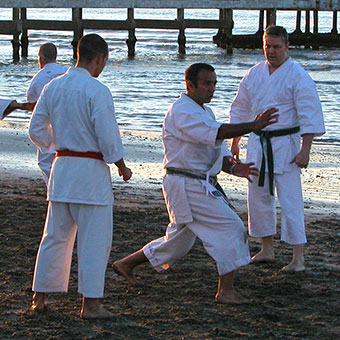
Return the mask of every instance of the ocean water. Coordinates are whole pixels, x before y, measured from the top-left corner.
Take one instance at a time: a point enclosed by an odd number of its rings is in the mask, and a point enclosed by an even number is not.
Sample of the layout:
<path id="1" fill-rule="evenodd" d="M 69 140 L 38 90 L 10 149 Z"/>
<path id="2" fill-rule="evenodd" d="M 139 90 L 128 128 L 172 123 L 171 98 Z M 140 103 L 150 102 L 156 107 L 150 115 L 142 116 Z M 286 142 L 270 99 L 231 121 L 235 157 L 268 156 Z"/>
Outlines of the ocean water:
<path id="1" fill-rule="evenodd" d="M 177 42 L 178 30 L 149 30 L 137 29 L 136 33 L 137 41 L 135 58 L 131 59 L 127 56 L 126 31 L 90 31 L 100 34 L 108 42 L 110 50 L 109 62 L 99 78 L 111 91 L 114 99 L 117 119 L 120 126 L 128 129 L 160 132 L 163 118 L 169 106 L 185 88 L 184 71 L 190 64 L 197 62 L 206 62 L 212 64 L 216 70 L 218 82 L 214 98 L 210 104 L 218 120 L 227 122 L 229 108 L 240 81 L 250 67 L 264 59 L 262 50 L 251 50 L 235 49 L 232 56 L 226 55 L 225 51 L 212 43 L 212 37 L 216 34 L 216 30 L 210 29 L 203 30 L 191 29 L 186 30 L 186 56 L 180 56 L 177 52 Z M 33 31 L 29 32 L 29 56 L 17 63 L 12 62 L 11 36 L 0 35 L 0 97 L 25 101 L 25 94 L 33 75 L 38 71 L 37 56 L 39 46 L 46 42 L 52 42 L 58 46 L 58 62 L 65 65 L 74 65 L 71 42 L 73 38 L 72 32 L 46 31 Z M 317 51 L 301 48 L 291 48 L 289 54 L 307 70 L 316 83 L 323 109 L 327 133 L 316 139 L 321 143 L 340 143 L 340 49 L 321 49 Z M 255 33 L 258 27 L 258 11 L 234 11 L 234 34 Z M 71 9 L 28 9 L 28 19 L 48 18 L 58 20 L 71 20 Z M 84 19 L 124 19 L 127 15 L 125 9 L 85 9 L 83 15 Z M 176 19 L 176 10 L 137 9 L 134 18 L 155 19 Z M 278 11 L 277 16 L 277 24 L 285 26 L 290 33 L 295 29 L 295 11 Z M 218 10 L 185 10 L 185 18 L 204 18 L 217 19 L 219 14 Z M 320 12 L 319 17 L 319 32 L 330 32 L 332 25 L 332 12 Z M 29 121 L 29 114 L 17 111 L 7 119 L 13 121 Z M 10 9 L 0 9 L 0 20 L 10 20 L 12 13 Z"/>

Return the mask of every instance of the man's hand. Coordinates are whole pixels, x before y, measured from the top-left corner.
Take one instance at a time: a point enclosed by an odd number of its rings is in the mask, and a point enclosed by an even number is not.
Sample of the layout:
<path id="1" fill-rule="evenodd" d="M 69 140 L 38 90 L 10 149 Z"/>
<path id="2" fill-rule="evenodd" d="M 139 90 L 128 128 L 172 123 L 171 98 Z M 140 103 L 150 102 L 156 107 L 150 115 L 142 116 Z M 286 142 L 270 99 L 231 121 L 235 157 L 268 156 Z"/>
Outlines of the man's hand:
<path id="1" fill-rule="evenodd" d="M 233 143 L 230 150 L 233 156 L 233 158 L 237 161 L 239 161 L 239 147 L 238 143 Z"/>
<path id="2" fill-rule="evenodd" d="M 132 172 L 130 168 L 126 167 L 121 168 L 123 169 L 118 168 L 118 170 L 119 176 L 123 177 L 124 182 L 125 181 L 128 181 L 131 177 L 132 176 Z"/>
<path id="3" fill-rule="evenodd" d="M 248 181 L 252 183 L 253 182 L 250 176 L 257 176 L 259 175 L 259 171 L 256 167 L 252 166 L 255 164 L 253 163 L 244 163 L 238 162 L 234 167 L 233 171 L 235 176 L 246 178 Z"/>
<path id="4" fill-rule="evenodd" d="M 278 122 L 278 116 L 280 115 L 275 113 L 278 112 L 278 109 L 273 107 L 268 109 L 267 109 L 261 113 L 256 116 L 255 121 L 255 126 L 254 130 L 260 130 L 264 128 L 269 125 L 274 124 Z"/>
<path id="5" fill-rule="evenodd" d="M 300 152 L 298 153 L 290 163 L 290 164 L 295 163 L 300 168 L 307 168 L 309 163 L 311 146 L 314 136 L 314 134 L 306 134 L 302 135 L 302 144 Z"/>

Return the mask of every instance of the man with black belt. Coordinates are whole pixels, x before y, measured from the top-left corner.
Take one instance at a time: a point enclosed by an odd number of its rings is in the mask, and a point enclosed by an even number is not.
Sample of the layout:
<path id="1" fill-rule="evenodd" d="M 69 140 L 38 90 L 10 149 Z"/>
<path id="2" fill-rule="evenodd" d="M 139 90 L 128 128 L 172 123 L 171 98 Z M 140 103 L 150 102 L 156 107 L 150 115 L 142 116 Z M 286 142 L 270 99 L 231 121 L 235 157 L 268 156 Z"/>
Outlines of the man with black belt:
<path id="1" fill-rule="evenodd" d="M 34 104 L 30 103 L 19 103 L 15 100 L 9 99 L 0 99 L 0 120 L 2 120 L 6 117 L 11 113 L 17 109 L 22 110 L 32 111 Z"/>
<path id="2" fill-rule="evenodd" d="M 113 264 L 114 271 L 127 279 L 129 283 L 136 284 L 133 268 L 142 263 L 148 262 L 158 271 L 166 270 L 191 249 L 197 236 L 202 242 L 207 252 L 216 262 L 219 275 L 218 288 L 215 298 L 217 302 L 228 304 L 240 304 L 248 301 L 235 291 L 233 285 L 233 276 L 236 269 L 249 263 L 250 259 L 248 244 L 243 222 L 231 208 L 226 197 L 217 182 L 216 175 L 222 170 L 250 180 L 249 176 L 259 174 L 253 164 L 233 163 L 231 153 L 227 150 L 224 140 L 260 129 L 277 121 L 276 108 L 271 108 L 260 114 L 253 122 L 238 124 L 224 124 L 217 122 L 211 109 L 203 104 L 211 102 L 216 84 L 216 76 L 213 66 L 199 62 L 190 66 L 185 72 L 186 86 L 186 94 L 182 94 L 170 108 L 164 120 L 162 135 L 165 153 L 163 163 L 166 173 L 163 182 L 163 192 L 170 220 L 165 236 L 152 241 L 136 252 Z"/>
<path id="3" fill-rule="evenodd" d="M 82 296 L 81 317 L 86 319 L 101 318 L 109 318 L 113 315 L 101 306 L 100 301 L 104 293 L 105 274 L 112 243 L 112 215 L 113 199 L 110 169 L 106 163 L 114 163 L 118 168 L 119 175 L 126 181 L 131 177 L 131 170 L 125 166 L 123 158 L 125 154 L 114 112 L 112 97 L 109 89 L 96 79 L 105 67 L 108 56 L 108 45 L 99 35 L 89 34 L 80 39 L 77 50 L 77 65 L 68 69 L 65 74 L 53 80 L 45 87 L 32 115 L 29 130 L 30 137 L 43 153 L 55 147 L 56 157 L 53 163 L 47 191 L 48 209 L 44 230 L 37 257 L 33 281 L 33 299 L 31 307 L 32 311 L 44 311 L 46 294 L 54 292 L 67 292 L 70 272 L 73 246 L 77 234 L 78 274 L 78 291 Z"/>
<path id="4" fill-rule="evenodd" d="M 251 258 L 255 262 L 270 262 L 275 260 L 273 236 L 276 232 L 276 215 L 274 189 L 276 189 L 281 208 L 281 240 L 293 246 L 293 259 L 283 270 L 296 272 L 305 270 L 304 261 L 303 244 L 307 242 L 305 231 L 302 192 L 300 174 L 300 168 L 307 168 L 313 137 L 323 135 L 325 131 L 321 106 L 314 82 L 304 69 L 288 56 L 289 41 L 287 31 L 282 26 L 272 26 L 267 28 L 263 36 L 263 49 L 266 60 L 251 68 L 241 82 L 236 96 L 231 106 L 230 115 L 230 123 L 239 123 L 251 120 L 260 112 L 269 107 L 274 106 L 279 109 L 280 115 L 278 123 L 263 130 L 251 133 L 248 140 L 247 161 L 252 162 L 261 169 L 259 180 L 249 184 L 248 198 L 249 226 L 249 234 L 254 237 L 260 237 L 262 242 L 262 250 Z M 236 159 L 239 160 L 239 149 L 238 144 L 241 137 L 233 138 L 231 150 Z"/>

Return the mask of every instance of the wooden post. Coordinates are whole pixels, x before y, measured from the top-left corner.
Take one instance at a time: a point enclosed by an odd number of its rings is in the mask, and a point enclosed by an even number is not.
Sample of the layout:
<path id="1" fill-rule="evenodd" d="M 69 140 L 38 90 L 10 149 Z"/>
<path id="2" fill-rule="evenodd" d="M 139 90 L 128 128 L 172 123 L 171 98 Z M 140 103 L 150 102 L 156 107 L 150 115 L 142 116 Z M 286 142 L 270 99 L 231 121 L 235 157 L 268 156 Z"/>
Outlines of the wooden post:
<path id="1" fill-rule="evenodd" d="M 217 46 L 221 47 L 220 44 L 222 38 L 223 32 L 223 28 L 218 28 L 218 31 L 216 35 L 214 36 L 213 37 L 213 42 L 217 44 Z M 224 19 L 224 9 L 219 9 L 219 21 L 225 20 Z"/>
<path id="2" fill-rule="evenodd" d="M 338 34 L 337 25 L 337 11 L 333 11 L 333 24 L 332 28 L 331 33 L 336 34 Z"/>
<path id="3" fill-rule="evenodd" d="M 301 28 L 301 10 L 298 10 L 296 14 L 296 28 L 294 32 L 294 33 L 299 34 L 301 34 L 302 33 Z"/>
<path id="4" fill-rule="evenodd" d="M 21 56 L 25 58 L 28 56 L 28 47 L 29 43 L 28 36 L 28 31 L 25 23 L 27 19 L 27 9 L 25 8 L 21 8 L 20 13 L 22 25 L 21 45 Z"/>
<path id="5" fill-rule="evenodd" d="M 276 10 L 274 9 L 267 9 L 266 14 L 267 14 L 266 19 L 266 27 L 270 26 L 271 25 L 276 25 Z"/>
<path id="6" fill-rule="evenodd" d="M 21 29 L 20 25 L 19 10 L 18 8 L 13 8 L 12 12 L 14 27 L 12 43 L 13 51 L 13 61 L 16 62 L 20 60 L 20 42 L 19 38 Z"/>
<path id="7" fill-rule="evenodd" d="M 256 34 L 261 36 L 261 38 L 264 32 L 264 10 L 260 10 L 259 13 L 259 21 L 258 32 L 257 30 Z"/>
<path id="8" fill-rule="evenodd" d="M 80 39 L 83 35 L 84 29 L 83 31 L 82 24 L 82 8 L 72 8 L 72 16 L 73 30 L 74 34 L 73 39 L 71 43 L 73 47 L 73 58 L 76 59 L 77 57 L 77 45 Z"/>
<path id="9" fill-rule="evenodd" d="M 234 26 L 233 17 L 233 10 L 231 9 L 225 9 L 225 15 L 226 27 L 225 31 L 226 47 L 226 51 L 228 55 L 232 55 L 233 54 L 232 39 L 232 31 Z"/>
<path id="10" fill-rule="evenodd" d="M 313 41 L 317 40 L 318 38 L 318 12 L 317 10 L 313 10 Z M 314 43 L 313 45 L 312 43 L 312 49 L 315 50 L 319 50 L 319 46 L 318 43 Z"/>
<path id="11" fill-rule="evenodd" d="M 305 27 L 305 40 L 306 38 L 305 49 L 306 49 L 310 48 L 310 44 L 308 42 L 310 34 L 310 11 L 308 10 L 306 10 Z"/>
<path id="12" fill-rule="evenodd" d="M 180 29 L 179 27 L 178 44 L 178 53 L 183 55 L 186 54 L 186 50 L 185 47 L 186 43 L 185 30 L 184 11 L 184 9 L 180 8 L 182 9 L 177 9 L 177 20 L 179 23 Z"/>
<path id="13" fill-rule="evenodd" d="M 134 57 L 135 55 L 135 45 L 137 41 L 135 34 L 135 29 L 134 10 L 133 8 L 128 8 L 128 16 L 127 20 L 129 24 L 128 39 L 127 38 L 126 43 L 128 47 L 128 56 L 130 57 Z"/>

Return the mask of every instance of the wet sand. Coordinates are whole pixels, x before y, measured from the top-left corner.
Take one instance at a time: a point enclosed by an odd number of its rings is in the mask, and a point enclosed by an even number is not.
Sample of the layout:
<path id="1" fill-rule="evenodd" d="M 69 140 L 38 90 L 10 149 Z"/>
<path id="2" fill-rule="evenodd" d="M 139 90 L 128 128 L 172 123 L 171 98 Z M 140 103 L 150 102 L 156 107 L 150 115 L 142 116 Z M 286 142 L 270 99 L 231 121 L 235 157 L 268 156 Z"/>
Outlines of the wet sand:
<path id="1" fill-rule="evenodd" d="M 306 247 L 306 271 L 295 275 L 282 273 L 280 269 L 289 262 L 292 249 L 275 237 L 277 259 L 273 264 L 257 265 L 252 264 L 240 269 L 236 274 L 235 285 L 242 295 L 251 299 L 253 304 L 242 306 L 225 306 L 214 303 L 217 279 L 217 274 L 214 262 L 205 252 L 199 240 L 188 255 L 163 274 L 158 274 L 148 265 L 137 268 L 137 276 L 145 285 L 138 287 L 131 287 L 113 272 L 111 264 L 115 260 L 143 246 L 146 242 L 162 235 L 168 221 L 161 192 L 162 168 L 162 146 L 159 134 L 133 131 L 122 131 L 124 145 L 128 151 L 127 162 L 134 172 L 133 180 L 124 184 L 112 166 L 113 189 L 115 196 L 114 221 L 114 239 L 107 275 L 104 304 L 116 317 L 111 321 L 83 321 L 79 319 L 80 298 L 77 292 L 76 253 L 73 261 L 68 294 L 53 294 L 49 296 L 49 310 L 43 314 L 31 314 L 28 309 L 31 297 L 31 285 L 34 262 L 42 231 L 47 204 L 45 200 L 46 191 L 38 168 L 35 162 L 35 148 L 27 137 L 27 127 L 8 123 L 4 120 L 0 125 L 0 240 L 1 276 L 0 293 L 0 339 L 160 339 L 164 340 L 261 339 L 340 339 L 339 285 L 340 277 L 340 214 L 339 203 L 340 187 L 339 164 L 340 146 L 314 144 L 309 169 L 302 171 L 305 202 L 305 209 L 308 243 Z M 246 225 L 246 181 L 229 175 L 220 175 L 220 182 L 232 199 L 241 218 Z M 257 253 L 260 246 L 258 240 L 250 239 L 251 254 Z"/>

